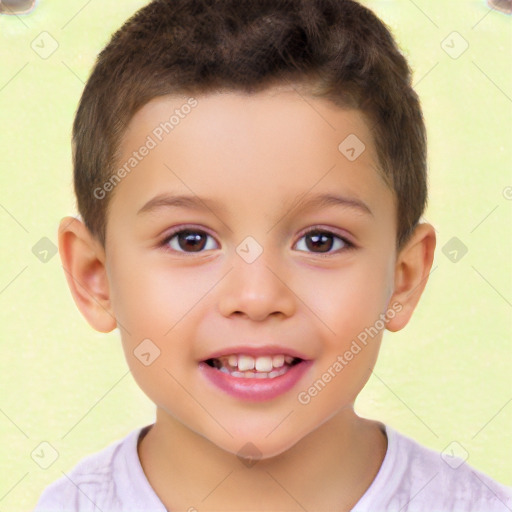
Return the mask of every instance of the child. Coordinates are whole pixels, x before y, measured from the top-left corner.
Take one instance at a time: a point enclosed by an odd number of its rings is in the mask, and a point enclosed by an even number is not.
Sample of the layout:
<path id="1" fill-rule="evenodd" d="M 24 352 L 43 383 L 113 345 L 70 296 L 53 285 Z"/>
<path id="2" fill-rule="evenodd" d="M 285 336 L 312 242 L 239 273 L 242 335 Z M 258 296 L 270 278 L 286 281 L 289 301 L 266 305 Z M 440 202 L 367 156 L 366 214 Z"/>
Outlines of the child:
<path id="1" fill-rule="evenodd" d="M 75 187 L 81 219 L 64 218 L 59 228 L 59 249 L 73 298 L 90 325 L 104 333 L 119 327 L 125 355 L 134 379 L 156 406 L 156 421 L 89 457 L 43 492 L 36 511 L 331 511 L 460 511 L 505 512 L 512 509 L 512 491 L 454 457 L 448 460 L 385 425 L 356 416 L 353 405 L 374 367 L 384 329 L 397 332 L 407 324 L 427 282 L 435 247 L 435 230 L 420 219 L 426 204 L 426 136 L 419 100 L 411 86 L 410 70 L 387 28 L 372 12 L 352 0 L 158 0 L 141 9 L 113 37 L 101 54 L 87 83 L 76 116 L 73 133 Z"/>

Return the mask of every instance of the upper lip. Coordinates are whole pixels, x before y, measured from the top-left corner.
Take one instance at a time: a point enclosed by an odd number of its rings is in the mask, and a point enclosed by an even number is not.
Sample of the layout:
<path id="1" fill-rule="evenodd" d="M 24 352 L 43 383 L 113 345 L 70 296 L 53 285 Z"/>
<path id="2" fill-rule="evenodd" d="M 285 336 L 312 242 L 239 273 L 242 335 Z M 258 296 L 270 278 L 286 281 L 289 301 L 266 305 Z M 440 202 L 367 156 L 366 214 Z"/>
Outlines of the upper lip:
<path id="1" fill-rule="evenodd" d="M 250 345 L 236 345 L 238 346 L 227 347 L 214 351 L 207 357 L 203 361 L 210 359 L 219 358 L 235 354 L 251 356 L 255 358 L 260 356 L 271 355 L 277 355 L 284 354 L 282 355 L 308 360 L 307 356 L 293 348 L 276 345 L 268 345 L 255 347 Z"/>

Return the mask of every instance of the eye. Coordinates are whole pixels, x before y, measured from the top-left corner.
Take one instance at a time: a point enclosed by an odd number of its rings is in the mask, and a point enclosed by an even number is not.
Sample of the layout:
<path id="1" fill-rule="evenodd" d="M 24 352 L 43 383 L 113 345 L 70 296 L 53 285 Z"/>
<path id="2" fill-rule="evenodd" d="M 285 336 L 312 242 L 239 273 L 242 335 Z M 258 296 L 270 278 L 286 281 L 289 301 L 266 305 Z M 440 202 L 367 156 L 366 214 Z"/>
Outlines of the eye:
<path id="1" fill-rule="evenodd" d="M 327 230 L 315 227 L 304 233 L 296 245 L 298 246 L 301 244 L 301 240 L 305 240 L 301 245 L 306 247 L 306 251 L 311 251 L 314 253 L 322 255 L 326 254 L 328 255 L 345 250 L 355 248 L 355 245 L 345 238 L 337 235 Z M 336 245 L 336 241 L 339 249 L 336 251 L 330 251 Z"/>
<path id="2" fill-rule="evenodd" d="M 212 236 L 203 230 L 191 227 L 183 227 L 168 234 L 161 244 L 165 249 L 183 253 L 198 253 L 217 248 L 217 245 Z M 350 249 L 355 248 L 355 245 L 345 238 L 337 235 L 331 231 L 314 227 L 305 232 L 296 244 L 299 251 L 306 252 L 311 252 L 321 255 L 328 255 Z M 214 242 L 209 244 L 209 239 Z M 306 248 L 300 248 L 301 245 Z"/>
<path id="3" fill-rule="evenodd" d="M 213 237 L 204 231 L 193 228 L 187 228 L 183 229 L 177 230 L 170 234 L 163 240 L 161 244 L 164 248 L 179 252 L 197 252 L 202 252 L 205 250 L 215 249 L 216 245 L 208 244 L 207 238 L 213 239 Z"/>

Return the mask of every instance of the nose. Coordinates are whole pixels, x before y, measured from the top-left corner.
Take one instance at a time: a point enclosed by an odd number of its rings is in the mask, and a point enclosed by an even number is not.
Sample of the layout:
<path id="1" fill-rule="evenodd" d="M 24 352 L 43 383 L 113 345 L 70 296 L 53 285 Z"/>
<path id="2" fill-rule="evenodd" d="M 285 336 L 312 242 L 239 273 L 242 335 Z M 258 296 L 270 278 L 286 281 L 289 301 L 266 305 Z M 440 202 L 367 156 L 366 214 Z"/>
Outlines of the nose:
<path id="1" fill-rule="evenodd" d="M 263 253 L 255 262 L 248 263 L 239 258 L 234 263 L 234 267 L 225 278 L 219 302 L 219 312 L 227 318 L 236 315 L 246 317 L 254 321 L 260 322 L 271 316 L 281 316 L 285 318 L 293 315 L 295 311 L 297 298 L 287 283 L 287 274 L 273 262 L 271 266 Z"/>

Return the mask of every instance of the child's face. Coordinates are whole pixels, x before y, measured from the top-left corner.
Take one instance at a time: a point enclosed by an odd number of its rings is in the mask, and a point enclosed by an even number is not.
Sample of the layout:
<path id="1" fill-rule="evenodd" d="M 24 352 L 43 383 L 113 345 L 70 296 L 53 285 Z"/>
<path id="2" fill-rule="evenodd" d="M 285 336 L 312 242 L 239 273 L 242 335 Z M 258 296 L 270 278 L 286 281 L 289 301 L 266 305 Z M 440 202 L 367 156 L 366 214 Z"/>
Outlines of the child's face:
<path id="1" fill-rule="evenodd" d="M 248 441 L 254 444 L 264 457 L 279 454 L 338 413 L 351 409 L 355 398 L 369 378 L 377 356 L 385 318 L 392 317 L 396 255 L 396 207 L 394 197 L 377 172 L 377 159 L 370 131 L 359 111 L 342 111 L 324 100 L 302 97 L 291 89 L 281 88 L 250 96 L 235 93 L 200 96 L 194 108 L 182 108 L 188 97 L 167 97 L 153 100 L 135 115 L 122 142 L 119 169 L 138 151 L 138 163 L 116 187 L 109 208 L 106 243 L 106 263 L 112 310 L 120 326 L 124 350 L 134 378 L 159 409 L 159 418 L 179 422 L 226 450 L 236 454 Z M 274 396 L 262 379 L 263 390 L 237 395 L 220 388 L 206 376 L 219 370 L 205 367 L 203 362 L 219 352 L 240 354 L 240 347 L 281 346 L 284 356 L 295 350 L 309 360 L 296 380 L 283 376 L 287 386 Z M 170 206 L 164 199 L 151 208 L 143 208 L 156 197 L 163 198 L 182 194 L 198 199 L 200 207 Z M 327 193 L 345 198 L 338 204 L 305 206 L 305 202 Z M 334 233 L 321 239 L 303 233 L 313 227 Z M 175 228 L 191 230 L 192 234 L 166 240 Z M 173 128 L 166 134 L 160 125 L 174 115 Z M 351 146 L 357 155 L 363 142 L 366 149 L 353 161 Z M 349 135 L 348 150 L 337 148 Z M 157 144 L 148 151 L 139 148 L 152 145 L 148 136 Z M 318 379 L 317 391 L 307 391 Z M 258 384 L 259 378 L 242 382 Z"/>

